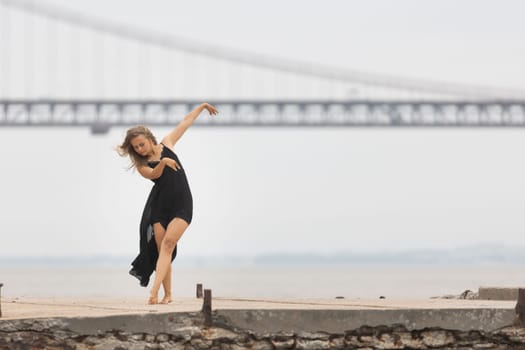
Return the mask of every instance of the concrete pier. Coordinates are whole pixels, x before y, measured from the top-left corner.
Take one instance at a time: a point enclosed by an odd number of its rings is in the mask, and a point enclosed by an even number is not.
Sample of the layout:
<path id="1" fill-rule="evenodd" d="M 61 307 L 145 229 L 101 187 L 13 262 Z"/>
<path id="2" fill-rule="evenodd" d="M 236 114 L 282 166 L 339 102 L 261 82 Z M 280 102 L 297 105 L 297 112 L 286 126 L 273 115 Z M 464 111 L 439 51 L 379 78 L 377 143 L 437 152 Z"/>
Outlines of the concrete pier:
<path id="1" fill-rule="evenodd" d="M 515 314 L 516 301 L 433 299 L 410 300 L 406 299 L 377 299 L 373 300 L 355 299 L 272 299 L 232 298 L 214 297 L 213 302 L 213 315 L 226 319 L 233 325 L 259 332 L 288 331 L 311 331 L 342 332 L 365 325 L 373 326 L 399 324 L 403 325 L 408 329 L 420 329 L 428 327 L 438 327 L 459 330 L 477 330 L 490 331 L 512 324 Z M 203 299 L 191 298 L 176 298 L 173 303 L 166 305 L 146 305 L 144 299 L 132 298 L 3 298 L 3 317 L 0 321 L 0 328 L 3 320 L 43 318 L 59 318 L 70 321 L 80 318 L 104 318 L 119 316 L 119 321 L 140 319 L 139 315 L 156 315 L 201 312 Z"/>
<path id="2" fill-rule="evenodd" d="M 214 298 L 211 322 L 207 321 L 202 309 L 203 298 L 176 298 L 173 303 L 166 305 L 145 305 L 145 298 L 23 298 L 2 299 L 4 315 L 0 322 L 0 348 L 15 349 L 29 344 L 46 347 L 70 347 L 80 349 L 112 349 L 117 348 L 142 349 L 154 343 L 163 348 L 200 349 L 216 348 L 227 349 L 278 349 L 282 348 L 303 349 L 335 348 L 346 349 L 362 348 L 377 349 L 420 349 L 457 347 L 466 349 L 481 346 L 485 349 L 500 349 L 501 343 L 516 345 L 515 349 L 525 349 L 525 330 L 513 326 L 516 318 L 515 301 L 436 299 L 411 300 L 405 299 L 292 299 Z"/>

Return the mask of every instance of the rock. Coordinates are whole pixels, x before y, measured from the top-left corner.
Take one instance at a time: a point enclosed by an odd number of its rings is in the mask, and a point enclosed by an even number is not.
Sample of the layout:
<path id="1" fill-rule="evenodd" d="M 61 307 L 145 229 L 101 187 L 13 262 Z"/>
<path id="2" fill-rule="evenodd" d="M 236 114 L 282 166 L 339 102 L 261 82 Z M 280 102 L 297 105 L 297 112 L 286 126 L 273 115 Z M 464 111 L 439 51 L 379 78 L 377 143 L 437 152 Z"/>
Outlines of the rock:
<path id="1" fill-rule="evenodd" d="M 116 339 L 104 339 L 104 341 L 98 344 L 95 348 L 95 349 L 100 350 L 111 350 L 127 348 L 122 343 L 122 342 Z"/>
<path id="2" fill-rule="evenodd" d="M 525 343 L 525 328 L 517 327 L 506 327 L 495 332 L 494 335 L 500 336 L 510 340 L 514 342 L 521 343 Z"/>
<path id="3" fill-rule="evenodd" d="M 314 333 L 308 332 L 298 332 L 297 335 L 297 337 L 302 339 L 317 340 L 327 340 L 330 338 L 330 334 L 318 332 Z"/>
<path id="4" fill-rule="evenodd" d="M 344 339 L 345 341 L 345 345 L 350 348 L 352 348 L 362 346 L 365 344 L 361 341 L 359 336 L 356 336 L 346 335 Z"/>
<path id="5" fill-rule="evenodd" d="M 244 345 L 234 344 L 221 344 L 221 350 L 245 350 L 250 348 L 250 345 L 242 344 Z"/>
<path id="6" fill-rule="evenodd" d="M 255 350 L 273 350 L 273 348 L 272 344 L 267 341 L 256 341 L 258 342 L 254 342 L 250 349 Z"/>
<path id="7" fill-rule="evenodd" d="M 383 333 L 377 338 L 376 343 L 376 347 L 383 349 L 402 349 L 405 347 L 400 343 L 400 338 L 397 334 Z"/>
<path id="8" fill-rule="evenodd" d="M 82 342 L 87 345 L 90 346 L 98 344 L 99 340 L 97 337 L 93 336 L 89 336 L 85 338 L 84 339 Z"/>
<path id="9" fill-rule="evenodd" d="M 210 340 L 196 339 L 192 339 L 191 342 L 190 342 L 193 347 L 198 350 L 202 350 L 209 349 L 212 345 L 213 342 Z"/>
<path id="10" fill-rule="evenodd" d="M 168 334 L 161 333 L 156 336 L 155 341 L 161 343 L 169 341 L 170 337 Z"/>
<path id="11" fill-rule="evenodd" d="M 469 290 L 466 290 L 459 295 L 459 299 L 466 299 L 470 300 L 474 299 L 478 299 L 479 295 L 478 293 L 473 292 Z"/>
<path id="12" fill-rule="evenodd" d="M 492 343 L 485 343 L 481 344 L 474 344 L 473 347 L 475 349 L 495 349 L 496 347 L 496 345 Z"/>
<path id="13" fill-rule="evenodd" d="M 201 328 L 194 326 L 191 326 L 187 327 L 181 327 L 174 330 L 171 333 L 174 338 L 180 338 L 186 340 L 184 341 L 188 341 L 195 337 L 201 337 L 203 331 Z"/>
<path id="14" fill-rule="evenodd" d="M 144 350 L 165 350 L 165 347 L 159 344 L 147 344 L 146 346 L 145 344 Z M 98 348 L 96 349 L 98 350 Z"/>
<path id="15" fill-rule="evenodd" d="M 236 333 L 232 331 L 222 328 L 208 328 L 210 329 L 203 330 L 201 334 L 205 339 L 212 340 L 223 340 L 225 339 L 230 340 L 235 340 L 239 338 L 239 334 Z"/>
<path id="16" fill-rule="evenodd" d="M 422 345 L 421 338 L 413 337 L 412 333 L 408 332 L 399 332 L 401 333 L 397 333 L 399 340 L 400 344 L 404 346 L 405 348 L 416 349 L 420 349 L 427 348 L 427 346 L 423 344 Z"/>
<path id="17" fill-rule="evenodd" d="M 450 294 L 439 296 L 432 297 L 432 299 L 460 299 L 475 300 L 479 299 L 479 293 L 468 290 L 466 290 L 459 295 Z"/>
<path id="18" fill-rule="evenodd" d="M 294 338 L 290 338 L 286 340 L 278 340 L 272 339 L 271 342 L 272 344 L 275 348 L 277 350 L 291 349 L 293 348 L 295 343 L 295 339 Z"/>
<path id="19" fill-rule="evenodd" d="M 346 347 L 345 339 L 342 335 L 341 337 L 337 337 L 330 339 L 330 349 L 338 350 L 339 349 L 345 349 Z"/>
<path id="20" fill-rule="evenodd" d="M 296 344 L 296 349 L 309 350 L 330 349 L 330 342 L 327 340 L 315 340 L 301 339 L 297 339 Z"/>
<path id="21" fill-rule="evenodd" d="M 421 332 L 422 339 L 422 343 L 430 347 L 441 347 L 449 345 L 455 343 L 455 338 L 447 332 L 443 331 L 434 330 L 432 331 L 425 331 Z"/>
<path id="22" fill-rule="evenodd" d="M 242 347 L 238 345 L 234 344 L 225 343 L 221 343 L 217 349 L 220 350 L 237 350 L 246 349 L 246 347 Z"/>
<path id="23" fill-rule="evenodd" d="M 133 334 L 130 336 L 130 340 L 131 339 L 135 341 L 143 341 L 145 337 L 145 335 L 141 333 L 137 334 Z"/>
<path id="24" fill-rule="evenodd" d="M 147 334 L 146 334 L 144 338 L 144 341 L 148 343 L 153 343 L 155 340 L 155 335 Z"/>

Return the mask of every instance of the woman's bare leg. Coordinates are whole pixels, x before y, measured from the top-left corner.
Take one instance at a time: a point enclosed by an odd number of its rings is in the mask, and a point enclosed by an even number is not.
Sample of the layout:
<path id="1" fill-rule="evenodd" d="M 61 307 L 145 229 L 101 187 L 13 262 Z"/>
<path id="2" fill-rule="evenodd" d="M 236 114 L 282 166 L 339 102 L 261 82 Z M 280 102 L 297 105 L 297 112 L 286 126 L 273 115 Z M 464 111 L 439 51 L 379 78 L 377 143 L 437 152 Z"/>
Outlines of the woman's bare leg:
<path id="1" fill-rule="evenodd" d="M 150 300 L 147 302 L 154 301 L 158 301 L 158 293 L 161 284 L 170 270 L 171 266 L 171 258 L 173 251 L 179 240 L 189 225 L 184 219 L 176 218 L 169 223 L 163 238 L 159 252 L 159 257 L 157 261 L 155 279 L 150 292 Z"/>
<path id="2" fill-rule="evenodd" d="M 169 268 L 167 275 L 162 282 L 165 295 L 163 299 L 160 303 L 166 304 L 172 301 L 171 294 L 171 262 Z M 157 247 L 159 253 L 160 255 L 161 245 L 162 241 L 165 235 L 165 230 L 160 223 L 155 223 L 153 226 L 154 231 L 154 235 Z M 153 298 L 148 301 L 149 304 L 154 304 L 158 303 L 158 298 Z"/>
<path id="3" fill-rule="evenodd" d="M 164 295 L 163 299 L 158 303 L 163 304 L 167 304 L 172 302 L 171 287 L 172 270 L 171 261 L 169 267 L 169 268 L 166 276 L 162 282 L 162 283 L 164 290 Z"/>

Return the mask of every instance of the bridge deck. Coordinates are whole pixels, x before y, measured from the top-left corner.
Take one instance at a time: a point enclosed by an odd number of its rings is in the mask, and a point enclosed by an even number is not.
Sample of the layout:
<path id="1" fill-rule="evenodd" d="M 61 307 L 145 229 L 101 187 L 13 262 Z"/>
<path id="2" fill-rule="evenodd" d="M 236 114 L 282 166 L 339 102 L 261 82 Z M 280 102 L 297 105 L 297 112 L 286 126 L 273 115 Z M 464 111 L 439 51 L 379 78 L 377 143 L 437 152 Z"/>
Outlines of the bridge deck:
<path id="1" fill-rule="evenodd" d="M 200 118 L 194 123 L 199 126 L 212 126 L 301 127 L 450 127 L 525 127 L 525 100 L 452 100 L 448 101 L 394 100 L 375 101 L 357 100 L 218 100 L 210 102 L 218 107 L 220 115 L 213 118 Z M 174 125 L 190 110 L 201 102 L 192 100 L 139 100 L 135 101 L 117 100 L 0 100 L 0 127 L 90 127 L 94 133 L 106 133 L 111 127 L 143 124 L 154 126 L 167 126 Z"/>

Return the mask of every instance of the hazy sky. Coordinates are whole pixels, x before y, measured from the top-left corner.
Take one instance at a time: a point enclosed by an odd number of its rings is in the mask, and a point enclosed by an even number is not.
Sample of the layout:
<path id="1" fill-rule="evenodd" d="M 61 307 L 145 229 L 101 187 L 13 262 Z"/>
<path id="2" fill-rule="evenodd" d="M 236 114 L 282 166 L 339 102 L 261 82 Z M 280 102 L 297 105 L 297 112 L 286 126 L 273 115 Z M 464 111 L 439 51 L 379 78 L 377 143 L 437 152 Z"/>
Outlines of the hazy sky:
<path id="1" fill-rule="evenodd" d="M 424 2 L 416 0 L 375 0 L 363 1 L 333 0 L 321 1 L 279 0 L 259 1 L 226 0 L 222 1 L 198 0 L 189 2 L 160 0 L 145 1 L 95 0 L 88 2 L 77 0 L 50 0 L 49 3 L 60 5 L 67 9 L 82 11 L 86 14 L 163 33 L 168 33 L 208 44 L 228 47 L 309 62 L 320 63 L 346 68 L 419 78 L 428 78 L 525 88 L 525 69 L 521 63 L 525 60 L 525 44 L 522 39 L 525 28 L 521 15 L 525 10 L 525 3 L 518 0 L 489 1 L 485 0 L 429 0 Z"/>
<path id="2" fill-rule="evenodd" d="M 525 170 L 521 156 L 525 143 L 524 130 L 412 129 L 233 129 L 192 128 L 175 148 L 187 171 L 194 198 L 194 221 L 180 243 L 186 255 L 247 255 L 268 252 L 308 252 L 373 251 L 427 248 L 449 248 L 484 242 L 524 246 Z M 404 76 L 525 88 L 525 43 L 522 39 L 525 27 L 521 17 L 525 7 L 522 1 L 271 1 L 257 2 L 235 1 L 89 1 L 55 0 L 51 2 L 104 18 L 219 45 L 346 68 Z M 116 128 L 106 135 L 93 137 L 87 129 L 0 129 L 0 156 L 5 159 L 0 186 L 0 224 L 3 230 L 0 256 L 47 255 L 134 255 L 138 247 L 138 223 L 151 183 L 132 172 L 124 171 L 127 161 L 118 157 L 112 148 L 121 141 L 126 130 Z M 161 138 L 170 129 L 158 128 L 153 131 Z"/>

